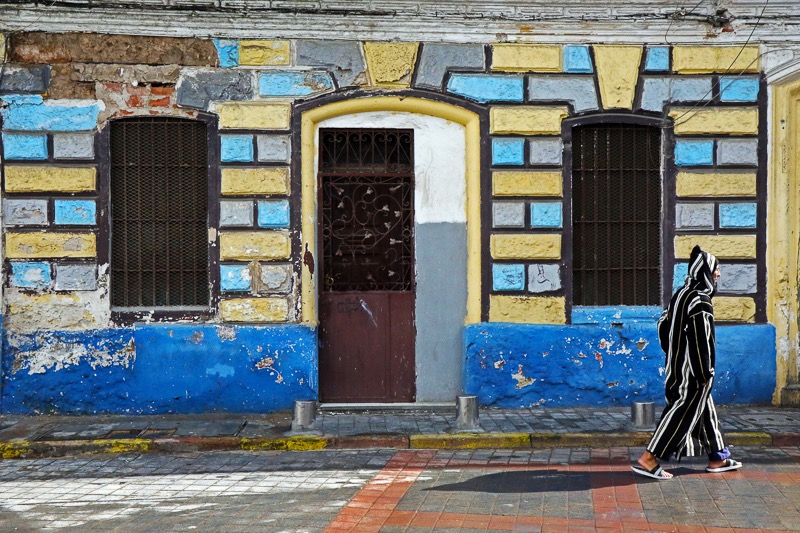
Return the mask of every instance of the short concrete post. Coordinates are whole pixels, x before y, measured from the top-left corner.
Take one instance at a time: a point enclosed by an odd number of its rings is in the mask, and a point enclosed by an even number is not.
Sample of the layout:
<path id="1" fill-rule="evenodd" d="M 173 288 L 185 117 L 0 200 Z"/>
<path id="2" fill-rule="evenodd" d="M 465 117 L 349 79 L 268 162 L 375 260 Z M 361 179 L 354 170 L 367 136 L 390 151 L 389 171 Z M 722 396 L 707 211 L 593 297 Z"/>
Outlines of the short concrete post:
<path id="1" fill-rule="evenodd" d="M 631 419 L 634 426 L 639 427 L 650 427 L 654 426 L 655 418 L 655 406 L 654 402 L 634 402 L 631 406 Z"/>
<path id="2" fill-rule="evenodd" d="M 317 402 L 312 400 L 299 400 L 294 402 L 293 415 L 291 429 L 292 432 L 301 432 L 314 431 L 315 427 L 317 407 Z"/>
<path id="3" fill-rule="evenodd" d="M 470 395 L 461 395 L 456 397 L 456 407 L 457 411 L 456 424 L 457 431 L 481 431 L 482 429 L 479 424 L 478 404 L 476 396 Z"/>

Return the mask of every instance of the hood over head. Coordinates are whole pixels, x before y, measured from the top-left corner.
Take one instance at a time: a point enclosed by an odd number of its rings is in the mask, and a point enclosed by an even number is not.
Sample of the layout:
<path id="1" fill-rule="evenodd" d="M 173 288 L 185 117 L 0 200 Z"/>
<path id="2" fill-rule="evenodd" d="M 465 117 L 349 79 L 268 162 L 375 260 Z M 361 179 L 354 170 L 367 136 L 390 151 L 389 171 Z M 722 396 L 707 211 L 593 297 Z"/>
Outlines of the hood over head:
<path id="1" fill-rule="evenodd" d="M 703 251 L 700 247 L 696 245 L 691 252 L 689 261 L 687 282 L 692 285 L 696 285 L 697 290 L 705 293 L 709 296 L 713 296 L 716 291 L 716 285 L 713 280 L 713 274 L 719 266 L 719 262 L 714 255 Z"/>

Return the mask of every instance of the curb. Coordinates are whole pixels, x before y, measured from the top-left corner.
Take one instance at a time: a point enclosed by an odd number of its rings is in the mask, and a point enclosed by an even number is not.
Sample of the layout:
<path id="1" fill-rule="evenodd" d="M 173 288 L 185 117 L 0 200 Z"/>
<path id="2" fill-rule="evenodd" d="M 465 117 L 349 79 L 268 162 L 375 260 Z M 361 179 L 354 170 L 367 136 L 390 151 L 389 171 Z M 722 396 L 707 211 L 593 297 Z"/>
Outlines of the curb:
<path id="1" fill-rule="evenodd" d="M 138 439 L 107 439 L 48 441 L 30 441 L 24 440 L 0 442 L 0 459 L 29 459 L 84 454 L 142 453 L 179 453 L 209 451 L 252 451 L 267 450 L 290 451 L 313 451 L 327 449 L 466 449 L 509 448 L 514 449 L 547 448 L 589 448 L 634 447 L 646 445 L 651 436 L 651 432 L 628 432 L 621 433 L 501 433 L 416 434 L 412 435 L 386 434 L 335 436 L 304 435 L 271 437 L 197 437 Z M 800 446 L 800 433 L 730 432 L 725 434 L 728 444 L 736 446 Z"/>

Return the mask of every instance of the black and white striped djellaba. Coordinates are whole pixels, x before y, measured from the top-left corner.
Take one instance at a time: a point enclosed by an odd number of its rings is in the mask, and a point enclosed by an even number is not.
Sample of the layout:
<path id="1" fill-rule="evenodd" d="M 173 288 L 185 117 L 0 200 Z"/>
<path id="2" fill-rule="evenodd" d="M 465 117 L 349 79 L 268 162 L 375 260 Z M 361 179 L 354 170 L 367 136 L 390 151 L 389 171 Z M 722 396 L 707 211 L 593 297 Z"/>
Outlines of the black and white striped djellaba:
<path id="1" fill-rule="evenodd" d="M 673 453 L 676 457 L 698 455 L 701 451 L 696 449 L 696 440 L 707 454 L 727 453 L 719 427 L 718 417 L 711 394 L 714 380 L 715 354 L 715 335 L 712 297 L 716 289 L 712 276 L 719 263 L 714 256 L 701 250 L 699 246 L 695 246 L 691 253 L 686 284 L 672 296 L 670 303 L 658 322 L 659 343 L 666 354 L 666 379 L 665 388 L 666 406 L 647 450 L 659 459 L 669 460 Z"/>

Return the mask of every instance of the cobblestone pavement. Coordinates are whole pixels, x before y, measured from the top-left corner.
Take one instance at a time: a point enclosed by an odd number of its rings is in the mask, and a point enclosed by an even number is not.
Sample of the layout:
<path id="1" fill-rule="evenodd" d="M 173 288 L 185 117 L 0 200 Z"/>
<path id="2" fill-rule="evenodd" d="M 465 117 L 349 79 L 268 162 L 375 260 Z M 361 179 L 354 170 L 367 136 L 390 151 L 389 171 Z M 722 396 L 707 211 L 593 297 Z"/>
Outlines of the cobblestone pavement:
<path id="1" fill-rule="evenodd" d="M 147 532 L 195 531 L 200 532 L 368 532 L 601 531 L 800 531 L 800 447 L 735 448 L 735 456 L 746 463 L 744 470 L 712 475 L 703 471 L 704 462 L 696 459 L 669 466 L 677 478 L 662 482 L 633 477 L 628 465 L 642 450 L 625 448 L 445 451 L 421 450 L 375 450 L 296 452 L 216 452 L 168 455 L 145 454 L 0 461 L 0 532 L 66 531 Z"/>

